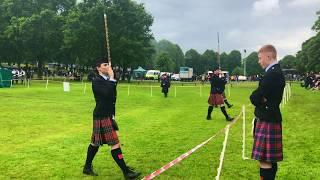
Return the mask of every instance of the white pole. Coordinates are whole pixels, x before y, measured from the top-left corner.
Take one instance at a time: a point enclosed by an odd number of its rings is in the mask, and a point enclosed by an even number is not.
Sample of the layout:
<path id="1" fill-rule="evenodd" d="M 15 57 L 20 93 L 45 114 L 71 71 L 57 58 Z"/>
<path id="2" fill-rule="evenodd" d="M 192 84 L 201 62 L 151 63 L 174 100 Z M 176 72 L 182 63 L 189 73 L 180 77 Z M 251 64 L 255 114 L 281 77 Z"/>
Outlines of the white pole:
<path id="1" fill-rule="evenodd" d="M 290 84 L 288 82 L 287 87 L 287 98 L 288 102 L 290 98 L 289 95 L 289 90 L 290 92 L 289 88 L 290 90 Z"/>
<path id="2" fill-rule="evenodd" d="M 287 104 L 287 95 L 286 97 L 287 91 L 287 87 L 286 86 L 284 90 L 285 92 L 284 91 L 285 104 Z"/>
<path id="3" fill-rule="evenodd" d="M 49 82 L 47 77 L 46 86 L 46 90 L 48 87 L 48 82 Z"/>
<path id="4" fill-rule="evenodd" d="M 246 132 L 245 128 L 246 130 L 245 125 L 246 118 L 245 115 L 246 117 L 245 110 L 245 105 L 242 106 L 243 120 L 243 140 L 242 149 L 243 147 L 242 152 L 242 159 L 245 160 L 250 158 L 246 157 L 245 156 L 245 140 L 246 136 L 245 133 L 246 135 L 245 130 Z"/>
<path id="5" fill-rule="evenodd" d="M 151 88 L 151 98 L 152 96 L 152 85 L 150 86 Z"/>
<path id="6" fill-rule="evenodd" d="M 281 103 L 281 108 L 285 107 L 284 106 L 284 98 L 285 96 L 283 92 L 282 102 Z"/>
<path id="7" fill-rule="evenodd" d="M 200 84 L 200 97 L 202 97 L 202 88 Z"/>
<path id="8" fill-rule="evenodd" d="M 12 88 L 13 84 L 13 80 L 11 80 L 11 84 L 10 88 Z"/>
<path id="9" fill-rule="evenodd" d="M 243 135 L 243 140 L 242 149 L 243 147 L 242 152 L 242 159 L 245 159 L 245 107 L 243 104 L 242 108 L 243 120 L 243 127 L 242 128 L 243 132 L 242 137 Z"/>
<path id="10" fill-rule="evenodd" d="M 255 116 L 252 121 L 252 127 L 251 131 L 254 136 L 254 126 Z"/>
<path id="11" fill-rule="evenodd" d="M 177 90 L 175 85 L 175 98 L 177 94 Z"/>
<path id="12" fill-rule="evenodd" d="M 220 159 L 220 161 L 219 166 L 217 170 L 218 172 L 217 171 L 217 176 L 214 178 L 217 180 L 219 180 L 222 168 L 224 156 L 226 148 L 228 136 L 230 125 L 231 124 L 227 125 L 227 127 L 225 131 L 225 138 L 223 144 L 223 148 L 221 152 Z"/>
<path id="13" fill-rule="evenodd" d="M 27 80 L 28 86 L 29 89 L 30 87 L 30 79 Z"/>
<path id="14" fill-rule="evenodd" d="M 230 93 L 231 85 L 229 82 L 228 89 L 228 97 L 230 97 Z"/>
<path id="15" fill-rule="evenodd" d="M 86 88 L 87 86 L 85 82 L 84 84 L 84 89 L 83 94 L 87 93 L 86 92 Z"/>
<path id="16" fill-rule="evenodd" d="M 284 104 L 287 104 L 287 98 L 286 100 L 287 95 L 286 97 L 286 91 L 287 87 L 285 85 L 283 92 L 283 100 Z"/>
<path id="17" fill-rule="evenodd" d="M 289 86 L 289 96 L 291 99 L 291 86 Z"/>

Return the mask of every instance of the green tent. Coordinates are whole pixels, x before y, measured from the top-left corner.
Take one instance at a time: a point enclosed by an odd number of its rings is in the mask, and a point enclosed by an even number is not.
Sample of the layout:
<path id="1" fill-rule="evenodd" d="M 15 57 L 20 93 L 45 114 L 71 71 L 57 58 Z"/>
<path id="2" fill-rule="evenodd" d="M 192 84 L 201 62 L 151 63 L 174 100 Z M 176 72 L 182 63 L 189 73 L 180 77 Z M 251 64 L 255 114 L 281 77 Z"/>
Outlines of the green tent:
<path id="1" fill-rule="evenodd" d="M 11 70 L 4 68 L 0 68 L 0 88 L 5 87 L 11 87 L 12 74 Z"/>
<path id="2" fill-rule="evenodd" d="M 133 70 L 133 78 L 136 79 L 144 79 L 145 73 L 146 75 L 147 70 L 146 70 L 139 66 L 138 69 Z"/>

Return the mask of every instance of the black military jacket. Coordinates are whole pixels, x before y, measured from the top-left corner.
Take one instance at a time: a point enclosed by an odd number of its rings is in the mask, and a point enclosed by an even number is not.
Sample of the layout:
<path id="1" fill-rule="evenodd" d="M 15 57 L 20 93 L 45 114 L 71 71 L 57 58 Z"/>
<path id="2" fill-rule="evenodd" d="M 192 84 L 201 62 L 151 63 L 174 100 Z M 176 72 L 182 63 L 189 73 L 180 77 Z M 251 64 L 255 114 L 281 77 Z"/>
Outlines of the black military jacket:
<path id="1" fill-rule="evenodd" d="M 220 76 L 214 75 L 210 78 L 211 88 L 211 89 L 210 93 L 213 94 L 222 94 L 225 88 L 226 81 L 224 80 L 226 79 L 220 78 L 218 77 Z"/>
<path id="2" fill-rule="evenodd" d="M 281 122 L 282 118 L 279 106 L 282 100 L 285 83 L 285 79 L 279 64 L 275 64 L 266 72 L 264 76 L 260 81 L 259 85 L 257 89 L 253 91 L 250 97 L 251 103 L 255 106 L 255 110 L 254 115 L 262 121 L 273 122 Z"/>
<path id="3" fill-rule="evenodd" d="M 95 108 L 93 112 L 93 116 L 97 118 L 112 117 L 110 116 L 115 115 L 115 109 L 116 97 L 117 93 L 116 88 L 117 83 L 113 81 L 109 80 L 105 80 L 102 76 L 99 75 L 93 79 L 92 84 L 92 88 L 96 104 Z"/>

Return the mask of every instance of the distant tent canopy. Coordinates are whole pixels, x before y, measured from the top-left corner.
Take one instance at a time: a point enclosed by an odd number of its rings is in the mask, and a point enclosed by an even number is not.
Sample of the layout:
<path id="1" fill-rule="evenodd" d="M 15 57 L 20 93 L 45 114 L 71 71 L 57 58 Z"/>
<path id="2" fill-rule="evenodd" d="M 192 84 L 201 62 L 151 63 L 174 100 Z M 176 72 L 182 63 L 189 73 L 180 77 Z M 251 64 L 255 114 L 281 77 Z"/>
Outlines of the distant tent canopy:
<path id="1" fill-rule="evenodd" d="M 0 68 L 0 88 L 7 87 L 11 87 L 12 73 L 12 71 L 8 69 L 4 68 Z"/>
<path id="2" fill-rule="evenodd" d="M 133 79 L 143 79 L 144 78 L 147 71 L 148 70 L 146 70 L 139 66 L 137 69 L 133 70 Z"/>

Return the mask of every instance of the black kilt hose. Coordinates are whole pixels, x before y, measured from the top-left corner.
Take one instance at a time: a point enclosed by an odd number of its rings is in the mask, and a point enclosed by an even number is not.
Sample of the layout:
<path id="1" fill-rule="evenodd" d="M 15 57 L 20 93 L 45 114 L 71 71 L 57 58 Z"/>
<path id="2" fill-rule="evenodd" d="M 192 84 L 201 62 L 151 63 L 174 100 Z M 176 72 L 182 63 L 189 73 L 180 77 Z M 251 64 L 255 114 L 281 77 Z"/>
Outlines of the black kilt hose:
<path id="1" fill-rule="evenodd" d="M 116 123 L 112 120 L 112 117 L 108 117 L 104 118 L 94 118 L 93 123 L 93 130 L 91 139 L 91 143 L 97 146 L 100 146 L 104 144 L 107 144 L 111 146 L 115 145 L 119 143 L 118 134 L 117 136 L 115 125 L 112 123 Z"/>
<path id="2" fill-rule="evenodd" d="M 257 119 L 255 120 L 254 137 L 254 142 L 252 152 L 252 158 L 256 160 L 269 162 L 273 163 L 284 160 L 283 159 L 282 137 L 282 127 L 281 122 L 270 122 L 260 121 Z"/>

